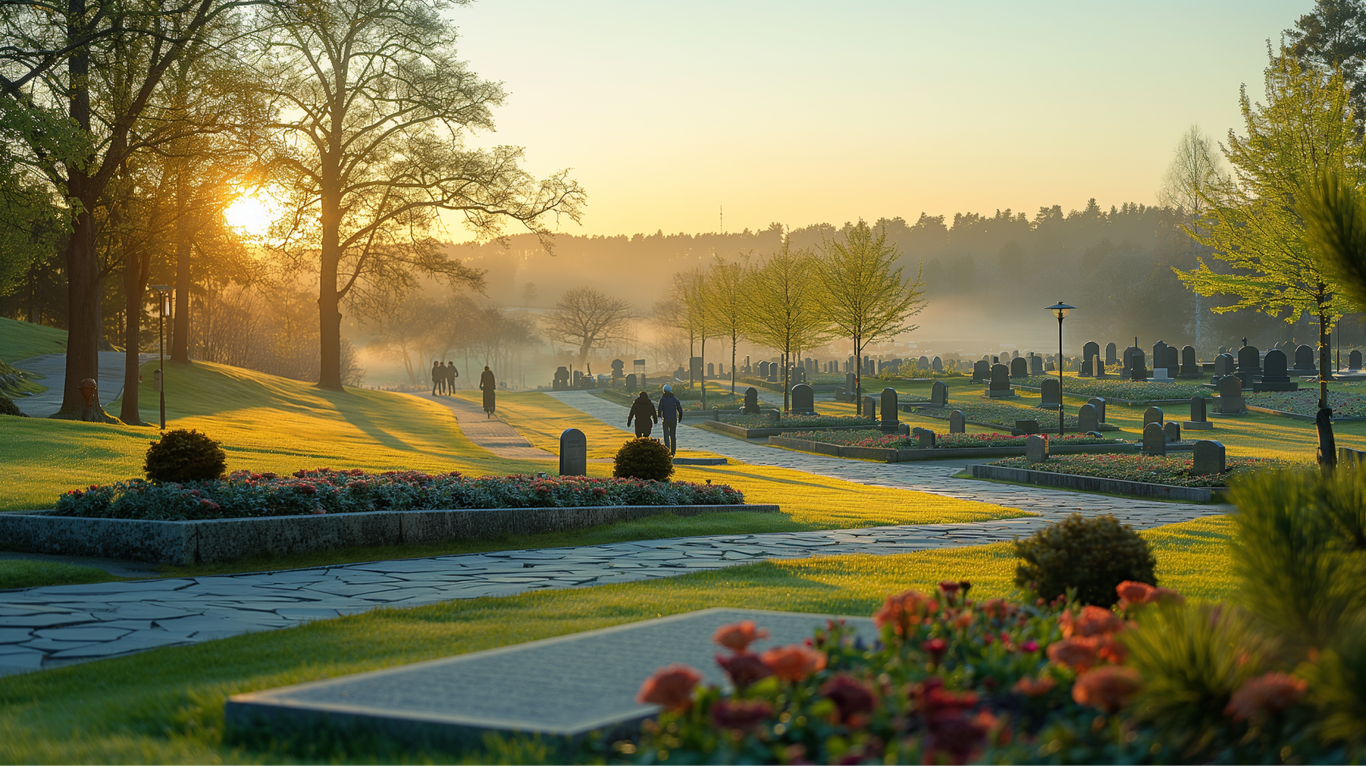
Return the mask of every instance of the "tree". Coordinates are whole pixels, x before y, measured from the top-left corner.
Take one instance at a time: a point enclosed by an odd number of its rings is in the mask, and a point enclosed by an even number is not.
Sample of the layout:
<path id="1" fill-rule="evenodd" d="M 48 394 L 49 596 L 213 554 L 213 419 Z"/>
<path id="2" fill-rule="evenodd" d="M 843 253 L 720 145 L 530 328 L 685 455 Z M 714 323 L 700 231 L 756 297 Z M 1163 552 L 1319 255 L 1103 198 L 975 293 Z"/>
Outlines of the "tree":
<path id="1" fill-rule="evenodd" d="M 84 378 L 98 379 L 98 352 L 101 332 L 100 301 L 100 265 L 95 242 L 94 219 L 107 187 L 123 164 L 143 148 L 131 133 L 166 73 L 208 24 L 241 3 L 228 0 L 69 0 L 65 2 L 6 3 L 0 10 L 0 98 L 5 124 L 16 127 L 29 161 L 71 212 L 71 231 L 64 251 L 68 293 L 68 344 L 60 417 L 77 418 L 84 407 L 79 385 Z M 126 76 L 118 98 L 101 98 L 99 74 L 115 67 Z M 114 62 L 113 57 L 136 51 L 137 59 Z M 64 108 L 66 120 L 55 119 Z M 100 411 L 96 417 L 110 419 Z"/>
<path id="2" fill-rule="evenodd" d="M 1189 229 L 1198 229 L 1209 206 L 1208 200 L 1216 198 L 1230 180 L 1215 142 L 1200 130 L 1199 126 L 1193 124 L 1180 139 L 1158 193 L 1158 200 L 1186 217 L 1185 225 Z M 1201 347 L 1202 296 L 1197 292 L 1195 307 L 1195 339 L 1197 348 Z M 1196 257 L 1198 248 L 1190 248 L 1186 253 L 1188 257 Z M 1187 245 L 1199 245 L 1194 239 L 1185 237 Z"/>
<path id="3" fill-rule="evenodd" d="M 906 321 L 921 310 L 925 304 L 920 270 L 914 280 L 903 280 L 901 267 L 894 267 L 900 254 L 896 247 L 887 244 L 885 228 L 875 234 L 861 218 L 847 233 L 844 242 L 830 241 L 826 242 L 824 257 L 817 262 L 817 272 L 822 288 L 827 319 L 840 333 L 852 340 L 854 358 L 861 361 L 864 348 L 873 342 L 890 339 L 900 333 L 917 329 Z M 856 364 L 856 402 L 861 400 L 861 364 Z"/>
<path id="4" fill-rule="evenodd" d="M 623 335 L 635 314 L 630 302 L 610 297 L 594 288 L 578 287 L 567 291 L 545 317 L 545 328 L 554 340 L 570 344 L 578 348 L 579 365 L 588 370 L 588 355 L 593 349 L 602 347 Z"/>
<path id="5" fill-rule="evenodd" d="M 317 271 L 321 354 L 320 387 L 340 389 L 340 308 L 345 301 L 362 314 L 379 314 L 422 273 L 445 275 L 454 285 L 481 288 L 482 275 L 445 256 L 428 235 L 441 211 L 456 211 L 480 237 L 498 238 L 508 220 L 520 222 L 550 246 L 551 233 L 544 220 L 552 212 L 578 221 L 584 191 L 562 171 L 538 182 L 520 168 L 522 148 L 467 149 L 465 135 L 493 127 L 490 109 L 505 99 L 500 85 L 480 79 L 455 57 L 456 29 L 442 15 L 453 6 L 452 0 L 281 0 L 273 3 L 260 28 L 264 67 L 278 111 L 270 160 L 281 172 L 293 219 L 279 231 L 282 250 Z"/>
<path id="6" fill-rule="evenodd" d="M 789 378 L 790 360 L 802 352 L 824 344 L 832 337 L 829 321 L 818 296 L 820 286 L 817 259 L 810 250 L 792 250 L 790 238 L 785 235 L 778 250 L 751 272 L 745 292 L 747 297 L 746 312 L 749 318 L 748 336 L 752 341 L 779 351 L 783 356 L 784 410 L 790 410 L 790 391 Z"/>
<path id="7" fill-rule="evenodd" d="M 1318 67 L 1326 71 L 1336 71 L 1341 74 L 1350 92 L 1350 100 L 1357 122 L 1357 133 L 1361 134 L 1362 120 L 1366 118 L 1366 5 L 1360 0 L 1318 0 L 1310 13 L 1301 15 L 1293 29 L 1284 30 L 1284 38 L 1288 45 L 1288 52 L 1305 65 Z"/>
<path id="8" fill-rule="evenodd" d="M 674 277 L 675 290 L 683 310 L 683 316 L 690 339 L 689 350 L 689 384 L 691 388 L 694 383 L 692 361 L 692 339 L 700 340 L 700 352 L 698 356 L 701 380 L 701 400 L 704 410 L 706 406 L 705 345 L 708 338 L 719 337 L 721 327 L 714 323 L 710 305 L 712 288 L 705 274 L 699 268 L 687 271 L 676 273 Z"/>
<path id="9" fill-rule="evenodd" d="M 708 273 L 709 285 L 707 308 L 711 318 L 709 324 L 719 329 L 730 341 L 732 353 L 730 367 L 731 371 L 732 395 L 736 391 L 736 347 L 747 326 L 747 305 L 746 292 L 748 276 L 748 266 L 746 262 L 728 262 L 717 256 Z"/>
<path id="10" fill-rule="evenodd" d="M 1330 375 L 1328 331 L 1349 306 L 1305 238 L 1304 223 L 1296 208 L 1298 195 L 1327 169 L 1349 168 L 1348 182 L 1358 184 L 1362 179 L 1362 145 L 1354 130 L 1348 92 L 1340 74 L 1327 75 L 1299 64 L 1292 56 L 1274 57 L 1265 74 L 1268 104 L 1252 104 L 1244 89 L 1240 99 L 1247 135 L 1239 137 L 1231 131 L 1224 153 L 1235 172 L 1230 182 L 1206 190 L 1203 196 L 1208 208 L 1198 225 L 1188 226 L 1187 232 L 1230 268 L 1215 272 L 1202 257 L 1196 268 L 1186 271 L 1173 269 L 1188 288 L 1203 296 L 1224 295 L 1235 297 L 1237 302 L 1211 309 L 1217 313 L 1249 309 L 1294 322 L 1307 313 L 1316 317 L 1319 328 L 1319 363 L 1323 376 Z"/>

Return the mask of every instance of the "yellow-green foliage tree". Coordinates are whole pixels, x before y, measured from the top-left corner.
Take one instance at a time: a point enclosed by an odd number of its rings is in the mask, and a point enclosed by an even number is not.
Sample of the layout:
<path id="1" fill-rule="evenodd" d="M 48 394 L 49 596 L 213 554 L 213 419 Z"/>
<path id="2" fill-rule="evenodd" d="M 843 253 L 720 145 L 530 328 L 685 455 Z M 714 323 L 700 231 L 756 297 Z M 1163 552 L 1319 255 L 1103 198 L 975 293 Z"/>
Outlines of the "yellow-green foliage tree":
<path id="1" fill-rule="evenodd" d="M 746 291 L 748 323 L 747 337 L 755 343 L 778 350 L 783 356 L 784 410 L 789 409 L 790 387 L 788 377 L 791 360 L 802 352 L 823 345 L 831 338 L 830 325 L 819 297 L 818 258 L 808 250 L 792 251 L 788 237 L 784 238 L 779 250 L 768 257 L 760 267 L 750 272 Z"/>
<path id="2" fill-rule="evenodd" d="M 1202 296 L 1222 295 L 1237 298 L 1236 302 L 1211 309 L 1221 313 L 1247 308 L 1294 322 L 1306 313 L 1316 316 L 1320 328 L 1319 353 L 1321 371 L 1329 368 L 1327 332 L 1349 307 L 1332 277 L 1325 272 L 1306 238 L 1304 223 L 1295 206 L 1301 189 L 1316 180 L 1326 169 L 1345 168 L 1355 186 L 1362 182 L 1362 144 L 1355 134 L 1348 92 L 1340 76 L 1305 67 L 1289 56 L 1274 57 L 1265 74 L 1267 104 L 1254 104 L 1243 90 L 1240 101 L 1247 135 L 1230 135 L 1224 154 L 1233 168 L 1232 180 L 1203 189 L 1208 206 L 1200 220 L 1186 227 L 1190 237 L 1213 250 L 1213 257 L 1227 264 L 1216 272 L 1203 258 L 1191 271 L 1174 270 L 1186 286 Z"/>
<path id="3" fill-rule="evenodd" d="M 923 286 L 919 269 L 914 280 L 902 278 L 903 269 L 894 265 L 901 254 L 894 246 L 887 244 L 885 231 L 874 232 L 861 218 L 849 231 L 843 242 L 831 241 L 826 243 L 824 257 L 816 262 L 826 319 L 840 334 L 852 339 L 854 360 L 861 360 L 864 348 L 879 340 L 888 340 L 900 333 L 917 329 L 907 321 L 924 307 Z M 861 400 L 861 364 L 856 364 L 856 401 Z"/>
<path id="4" fill-rule="evenodd" d="M 740 338 L 744 336 L 747 321 L 746 300 L 746 283 L 749 271 L 747 262 L 729 262 L 717 256 L 710 268 L 707 277 L 709 288 L 707 292 L 707 308 L 711 318 L 709 324 L 719 329 L 722 335 L 730 340 L 732 353 L 730 365 L 732 394 L 735 394 L 736 360 L 736 347 Z"/>

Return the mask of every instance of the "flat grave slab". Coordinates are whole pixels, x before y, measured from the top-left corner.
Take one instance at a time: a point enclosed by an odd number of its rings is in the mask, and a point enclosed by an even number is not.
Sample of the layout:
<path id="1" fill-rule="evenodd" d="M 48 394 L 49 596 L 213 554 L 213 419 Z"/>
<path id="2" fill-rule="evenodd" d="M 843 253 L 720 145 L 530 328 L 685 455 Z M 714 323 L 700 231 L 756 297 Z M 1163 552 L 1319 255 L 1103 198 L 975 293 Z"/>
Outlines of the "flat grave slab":
<path id="1" fill-rule="evenodd" d="M 536 734 L 563 742 L 599 728 L 627 731 L 658 712 L 658 707 L 634 701 L 642 682 L 657 669 L 676 662 L 690 665 L 702 673 L 706 683 L 723 684 L 724 677 L 713 656 L 728 651 L 710 642 L 719 626 L 750 618 L 772 635 L 753 646 L 753 650 L 803 642 L 832 615 L 716 608 L 332 679 L 231 696 L 225 706 L 227 726 L 238 731 L 267 731 L 282 741 L 307 737 L 389 737 L 415 747 L 426 745 L 449 748 L 479 744 L 486 732 Z M 862 639 L 871 642 L 879 636 L 870 618 L 843 617 Z"/>

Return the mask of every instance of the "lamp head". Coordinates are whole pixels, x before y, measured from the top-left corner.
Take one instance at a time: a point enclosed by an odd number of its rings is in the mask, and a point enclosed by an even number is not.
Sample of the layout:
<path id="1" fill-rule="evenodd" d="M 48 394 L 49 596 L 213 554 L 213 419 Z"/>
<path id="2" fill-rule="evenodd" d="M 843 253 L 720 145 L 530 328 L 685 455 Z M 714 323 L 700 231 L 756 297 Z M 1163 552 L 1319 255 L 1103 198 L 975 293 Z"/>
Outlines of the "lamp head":
<path id="1" fill-rule="evenodd" d="M 1060 321 L 1068 315 L 1069 311 L 1076 307 L 1062 303 L 1060 300 L 1058 303 L 1045 308 L 1053 313 L 1056 318 Z"/>

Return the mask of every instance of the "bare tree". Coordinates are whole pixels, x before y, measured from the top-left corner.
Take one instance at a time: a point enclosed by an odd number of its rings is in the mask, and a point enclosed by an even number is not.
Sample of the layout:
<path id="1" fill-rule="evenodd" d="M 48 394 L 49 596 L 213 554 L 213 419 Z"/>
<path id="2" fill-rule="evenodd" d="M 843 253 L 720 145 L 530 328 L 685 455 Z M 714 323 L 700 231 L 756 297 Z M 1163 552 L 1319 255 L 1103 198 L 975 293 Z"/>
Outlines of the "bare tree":
<path id="1" fill-rule="evenodd" d="M 580 365 L 588 372 L 587 359 L 591 351 L 621 337 L 629 327 L 629 321 L 635 317 L 634 309 L 629 302 L 611 297 L 591 287 L 578 287 L 567 291 L 545 317 L 545 328 L 552 338 L 577 347 Z"/>

